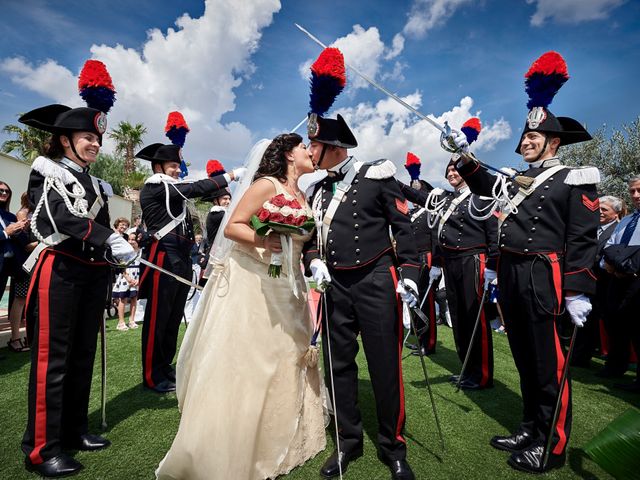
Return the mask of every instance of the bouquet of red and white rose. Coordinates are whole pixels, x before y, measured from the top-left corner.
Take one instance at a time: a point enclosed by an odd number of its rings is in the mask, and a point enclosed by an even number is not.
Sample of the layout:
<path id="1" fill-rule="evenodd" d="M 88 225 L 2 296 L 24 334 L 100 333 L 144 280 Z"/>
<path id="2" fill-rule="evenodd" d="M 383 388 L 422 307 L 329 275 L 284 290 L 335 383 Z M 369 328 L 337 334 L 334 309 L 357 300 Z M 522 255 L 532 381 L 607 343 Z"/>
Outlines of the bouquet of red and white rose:
<path id="1" fill-rule="evenodd" d="M 309 232 L 314 228 L 315 224 L 314 220 L 296 199 L 291 200 L 287 200 L 284 194 L 279 194 L 266 201 L 257 213 L 250 218 L 251 226 L 259 236 L 266 236 L 272 231 L 285 235 L 297 234 L 303 235 Z M 272 253 L 268 272 L 271 277 L 279 277 L 281 272 L 283 253 Z M 283 238 L 283 248 L 287 239 Z"/>

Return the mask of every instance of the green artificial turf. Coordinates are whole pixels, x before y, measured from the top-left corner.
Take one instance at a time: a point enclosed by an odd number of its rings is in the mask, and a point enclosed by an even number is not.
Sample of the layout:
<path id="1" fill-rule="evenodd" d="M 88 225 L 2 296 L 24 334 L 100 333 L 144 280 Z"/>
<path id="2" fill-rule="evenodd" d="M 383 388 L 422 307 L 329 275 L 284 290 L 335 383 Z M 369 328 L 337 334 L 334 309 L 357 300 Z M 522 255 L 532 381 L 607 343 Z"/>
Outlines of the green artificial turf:
<path id="1" fill-rule="evenodd" d="M 450 374 L 459 372 L 460 364 L 454 350 L 451 329 L 439 326 L 437 353 L 426 360 L 434 396 L 446 443 L 446 452 L 441 450 L 431 407 L 418 357 L 410 356 L 403 361 L 407 418 L 406 433 L 409 460 L 418 479 L 467 479 L 534 478 L 529 475 L 516 472 L 505 463 L 509 454 L 492 449 L 488 442 L 494 434 L 505 434 L 515 429 L 520 419 L 521 405 L 517 375 L 505 336 L 494 334 L 495 388 L 484 391 L 456 393 L 447 380 Z M 108 320 L 108 353 L 107 430 L 104 435 L 114 443 L 109 449 L 96 452 L 78 452 L 73 456 L 86 466 L 77 479 L 152 479 L 157 465 L 169 447 L 178 426 L 179 417 L 175 395 L 158 395 L 141 388 L 140 345 L 141 328 L 125 332 L 116 331 L 116 320 Z M 603 361 L 595 359 L 591 369 L 573 369 L 573 430 L 568 449 L 568 461 L 564 468 L 546 474 L 543 478 L 611 478 L 582 452 L 581 447 L 616 417 L 631 406 L 639 407 L 640 396 L 612 389 L 613 382 L 593 376 Z M 13 354 L 2 348 L 0 366 L 0 479 L 37 478 L 24 470 L 20 443 L 26 421 L 26 403 L 29 354 Z M 389 471 L 376 458 L 375 440 L 377 428 L 373 395 L 362 350 L 358 356 L 360 368 L 359 395 L 365 433 L 365 455 L 349 466 L 345 479 L 389 479 Z M 332 431 L 330 427 L 327 450 L 283 479 L 317 479 L 320 467 L 333 448 Z M 98 354 L 95 366 L 90 407 L 90 429 L 98 434 L 100 427 L 100 363 Z M 631 381 L 633 375 L 629 372 L 623 381 Z M 216 455 L 215 446 L 211 444 L 211 455 Z"/>

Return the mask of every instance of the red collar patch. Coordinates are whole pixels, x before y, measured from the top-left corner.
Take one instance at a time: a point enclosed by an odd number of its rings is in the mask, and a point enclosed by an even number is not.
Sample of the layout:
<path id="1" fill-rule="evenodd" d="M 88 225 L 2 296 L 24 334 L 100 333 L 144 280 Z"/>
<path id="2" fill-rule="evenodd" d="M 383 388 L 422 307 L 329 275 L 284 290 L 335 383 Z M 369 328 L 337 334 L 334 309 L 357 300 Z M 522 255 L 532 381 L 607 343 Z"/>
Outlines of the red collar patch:
<path id="1" fill-rule="evenodd" d="M 599 198 L 594 199 L 596 200 L 591 200 L 584 194 L 582 194 L 582 203 L 590 210 L 596 212 L 599 208 Z"/>

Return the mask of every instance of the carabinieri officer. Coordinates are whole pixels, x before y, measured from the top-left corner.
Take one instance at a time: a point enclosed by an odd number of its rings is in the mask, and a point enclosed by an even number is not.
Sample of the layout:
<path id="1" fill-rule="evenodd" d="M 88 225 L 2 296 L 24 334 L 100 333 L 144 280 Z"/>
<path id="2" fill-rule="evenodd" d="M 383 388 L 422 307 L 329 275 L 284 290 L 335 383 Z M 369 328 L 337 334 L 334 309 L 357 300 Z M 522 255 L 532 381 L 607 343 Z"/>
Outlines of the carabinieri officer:
<path id="1" fill-rule="evenodd" d="M 142 217 L 153 243 L 144 251 L 145 259 L 185 279 L 191 279 L 192 271 L 190 254 L 194 241 L 193 223 L 187 207 L 187 200 L 210 195 L 225 189 L 230 181 L 240 179 L 244 169 L 239 168 L 227 173 L 192 182 L 179 180 L 182 158 L 180 146 L 155 143 L 142 149 L 135 157 L 150 161 L 154 174 L 146 180 L 140 194 Z M 148 267 L 141 272 L 140 292 L 147 300 L 142 335 L 142 351 L 143 385 L 147 388 L 159 393 L 175 391 L 175 372 L 171 364 L 176 353 L 178 332 L 190 286 Z"/>

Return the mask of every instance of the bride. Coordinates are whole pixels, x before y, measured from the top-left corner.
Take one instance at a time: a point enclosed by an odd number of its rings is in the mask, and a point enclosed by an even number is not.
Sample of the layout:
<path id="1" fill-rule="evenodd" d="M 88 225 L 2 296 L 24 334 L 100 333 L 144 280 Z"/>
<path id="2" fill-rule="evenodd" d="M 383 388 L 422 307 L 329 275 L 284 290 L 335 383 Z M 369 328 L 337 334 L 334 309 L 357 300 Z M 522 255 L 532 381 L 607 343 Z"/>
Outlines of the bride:
<path id="1" fill-rule="evenodd" d="M 304 360 L 312 333 L 312 328 L 302 275 L 298 267 L 303 243 L 312 235 L 292 235 L 292 255 L 283 262 L 293 262 L 293 278 L 288 278 L 284 264 L 279 279 L 267 275 L 271 252 L 282 252 L 279 234 L 258 237 L 249 225 L 249 220 L 262 206 L 264 202 L 281 193 L 291 200 L 295 198 L 311 215 L 311 211 L 297 185 L 298 176 L 314 171 L 310 155 L 299 134 L 281 134 L 271 141 L 256 145 L 250 155 L 250 164 L 259 162 L 251 186 L 241 184 L 224 231 L 224 237 L 219 233 L 212 253 L 213 271 L 195 315 L 186 333 L 177 362 L 177 394 L 182 415 L 178 431 L 171 447 L 156 472 L 157 479 L 214 479 L 254 480 L 270 479 L 287 473 L 325 448 L 325 441 L 321 378 L 317 366 L 309 367 Z M 251 165 L 247 177 L 251 183 Z"/>

